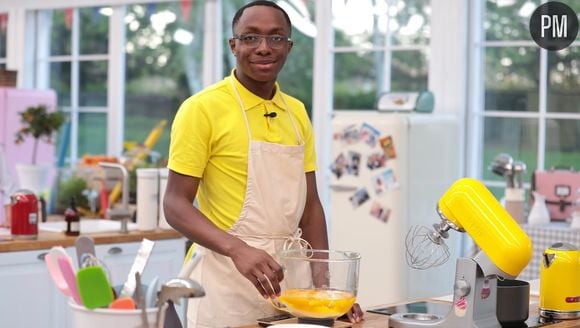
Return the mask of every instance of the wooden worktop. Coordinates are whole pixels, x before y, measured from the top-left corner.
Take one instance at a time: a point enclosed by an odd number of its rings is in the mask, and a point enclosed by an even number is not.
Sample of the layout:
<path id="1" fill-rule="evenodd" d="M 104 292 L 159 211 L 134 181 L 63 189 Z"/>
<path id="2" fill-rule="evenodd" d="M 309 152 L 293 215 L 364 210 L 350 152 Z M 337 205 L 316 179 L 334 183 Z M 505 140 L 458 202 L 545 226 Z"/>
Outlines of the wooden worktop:
<path id="1" fill-rule="evenodd" d="M 370 312 L 365 312 L 363 322 L 353 324 L 343 321 L 336 321 L 333 328 L 344 328 L 348 327 L 357 328 L 388 328 L 388 320 L 389 316 Z M 565 328 L 580 327 L 580 319 L 576 320 L 564 320 L 557 323 L 553 323 L 545 326 L 551 328 Z M 538 316 L 538 297 L 532 296 L 530 300 L 530 317 L 534 317 Z M 412 302 L 421 301 L 425 301 L 439 303 L 449 303 L 443 301 L 428 299 L 419 299 Z M 260 328 L 260 325 L 256 324 L 250 324 L 238 328 Z M 388 306 L 395 306 L 399 304 L 388 304 L 390 305 L 373 306 L 372 308 L 376 309 Z M 297 319 L 290 319 L 283 322 L 284 323 L 298 323 Z"/>
<path id="2" fill-rule="evenodd" d="M 26 251 L 48 249 L 54 246 L 61 246 L 65 247 L 74 246 L 77 236 L 67 236 L 63 233 L 49 232 L 39 231 L 37 240 L 4 240 L 0 241 L 0 252 L 7 252 Z M 125 235 L 118 232 L 114 232 L 87 234 L 93 238 L 96 245 L 103 244 L 134 242 L 139 242 L 144 238 L 152 240 L 156 240 L 177 239 L 183 237 L 178 231 L 158 229 L 154 231 L 131 231 Z"/>

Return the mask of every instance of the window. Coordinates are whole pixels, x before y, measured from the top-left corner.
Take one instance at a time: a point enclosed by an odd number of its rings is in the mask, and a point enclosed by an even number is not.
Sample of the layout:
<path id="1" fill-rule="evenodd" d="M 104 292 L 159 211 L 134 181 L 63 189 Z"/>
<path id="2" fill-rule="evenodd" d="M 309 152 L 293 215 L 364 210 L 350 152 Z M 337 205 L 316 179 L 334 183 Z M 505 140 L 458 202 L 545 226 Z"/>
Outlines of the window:
<path id="1" fill-rule="evenodd" d="M 72 129 L 69 135 L 60 135 L 59 144 L 71 144 L 66 157 L 74 161 L 85 153 L 94 154 L 106 153 L 108 81 L 108 55 L 109 19 L 106 8 L 96 7 L 74 8 L 37 11 L 37 35 L 44 36 L 38 39 L 36 86 L 42 88 L 50 88 L 56 90 L 59 108 L 68 114 Z M 65 160 L 59 157 L 59 161 Z"/>
<path id="2" fill-rule="evenodd" d="M 127 29 L 125 45 L 126 57 L 126 68 L 124 140 L 131 142 L 143 142 L 150 131 L 162 120 L 168 121 L 163 134 L 153 147 L 162 158 L 167 158 L 169 147 L 170 125 L 180 104 L 191 95 L 201 90 L 203 71 L 202 65 L 203 51 L 204 1 L 194 1 L 191 8 L 181 8 L 179 1 L 143 5 L 139 4 L 128 6 L 125 18 L 125 24 Z"/>
<path id="3" fill-rule="evenodd" d="M 560 166 L 580 168 L 580 92 L 580 44 L 578 39 L 569 48 L 553 52 L 542 49 L 533 42 L 528 29 L 529 19 L 535 9 L 540 5 L 540 1 L 518 0 L 488 0 L 473 9 L 481 11 L 484 26 L 479 26 L 479 37 L 474 37 L 476 59 L 480 55 L 481 60 L 475 60 L 475 65 L 481 65 L 474 75 L 477 90 L 472 101 L 474 109 L 471 113 L 482 129 L 474 129 L 474 147 L 482 149 L 476 164 L 476 175 L 482 177 L 498 196 L 503 196 L 504 179 L 492 173 L 488 168 L 494 157 L 500 153 L 509 153 L 513 158 L 527 163 L 527 171 L 522 180 L 529 183 L 534 170 Z M 580 13 L 580 2 L 573 0 L 562 0 L 574 10 Z"/>
<path id="4" fill-rule="evenodd" d="M 428 50 L 430 34 L 430 0 L 397 1 L 352 1 L 337 0 L 332 2 L 335 46 L 334 50 L 334 109 L 374 109 L 378 94 L 387 91 L 418 91 L 427 89 L 428 75 Z"/>
<path id="5" fill-rule="evenodd" d="M 143 142 L 160 121 L 166 121 L 164 133 L 154 144 L 154 150 L 163 159 L 167 157 L 169 145 L 169 128 L 174 115 L 182 101 L 202 88 L 203 33 L 205 21 L 204 1 L 181 2 L 177 1 L 164 1 L 157 3 L 136 4 L 112 7 L 90 7 L 42 10 L 36 12 L 37 57 L 35 86 L 39 88 L 52 88 L 57 92 L 59 108 L 69 115 L 71 125 L 70 134 L 60 133 L 59 144 L 71 145 L 66 157 L 72 165 L 85 154 L 105 154 L 118 155 L 126 147 Z"/>

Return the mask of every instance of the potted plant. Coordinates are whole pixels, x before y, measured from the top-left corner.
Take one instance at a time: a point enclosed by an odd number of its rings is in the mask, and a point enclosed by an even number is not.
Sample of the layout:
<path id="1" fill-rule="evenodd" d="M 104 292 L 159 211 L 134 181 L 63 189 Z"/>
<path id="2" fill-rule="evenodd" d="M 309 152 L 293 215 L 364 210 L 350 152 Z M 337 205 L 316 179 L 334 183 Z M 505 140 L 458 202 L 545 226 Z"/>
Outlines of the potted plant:
<path id="1" fill-rule="evenodd" d="M 31 165 L 19 164 L 16 166 L 21 188 L 29 189 L 37 193 L 43 191 L 50 167 L 51 166 L 44 163 L 38 165 L 37 160 L 38 145 L 40 141 L 52 143 L 54 135 L 65 121 L 65 117 L 64 113 L 57 111 L 49 112 L 47 106 L 41 104 L 37 106 L 31 106 L 19 114 L 21 118 L 22 127 L 17 132 L 15 142 L 17 144 L 23 143 L 26 138 L 30 137 L 34 138 Z"/>

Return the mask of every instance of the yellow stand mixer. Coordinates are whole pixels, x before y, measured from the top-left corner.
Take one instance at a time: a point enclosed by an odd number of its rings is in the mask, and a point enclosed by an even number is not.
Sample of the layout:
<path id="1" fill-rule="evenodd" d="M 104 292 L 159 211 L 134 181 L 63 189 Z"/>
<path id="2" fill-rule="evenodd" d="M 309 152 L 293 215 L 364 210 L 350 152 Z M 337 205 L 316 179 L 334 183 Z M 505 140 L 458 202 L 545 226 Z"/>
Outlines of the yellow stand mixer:
<path id="1" fill-rule="evenodd" d="M 410 313 L 393 314 L 389 319 L 389 327 L 444 327 L 448 328 L 487 327 L 501 327 L 496 315 L 497 277 L 515 279 L 528 263 L 532 255 L 532 243 L 526 234 L 483 184 L 476 179 L 464 178 L 455 182 L 446 192 L 439 201 L 437 211 L 442 220 L 431 229 L 424 227 L 412 228 L 406 238 L 407 258 L 409 265 L 417 269 L 424 269 L 444 263 L 450 255 L 444 241 L 450 229 L 468 233 L 481 250 L 474 258 L 458 258 L 456 268 L 452 309 L 445 317 L 432 314 Z"/>

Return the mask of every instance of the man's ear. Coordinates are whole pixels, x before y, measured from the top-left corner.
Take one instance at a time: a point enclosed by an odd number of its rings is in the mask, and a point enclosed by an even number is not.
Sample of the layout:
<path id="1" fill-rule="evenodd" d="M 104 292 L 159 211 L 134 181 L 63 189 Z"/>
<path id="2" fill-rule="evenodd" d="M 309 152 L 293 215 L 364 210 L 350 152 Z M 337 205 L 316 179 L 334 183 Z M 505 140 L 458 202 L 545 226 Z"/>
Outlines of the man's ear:
<path id="1" fill-rule="evenodd" d="M 235 39 L 231 38 L 228 41 L 230 49 L 233 55 L 236 56 L 235 45 L 236 47 Z"/>

